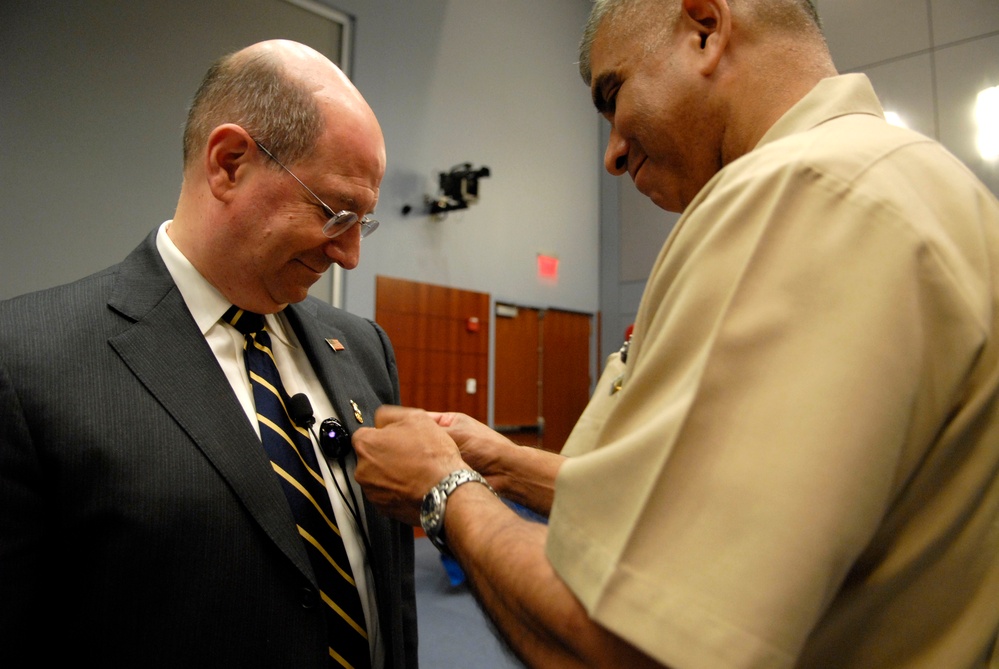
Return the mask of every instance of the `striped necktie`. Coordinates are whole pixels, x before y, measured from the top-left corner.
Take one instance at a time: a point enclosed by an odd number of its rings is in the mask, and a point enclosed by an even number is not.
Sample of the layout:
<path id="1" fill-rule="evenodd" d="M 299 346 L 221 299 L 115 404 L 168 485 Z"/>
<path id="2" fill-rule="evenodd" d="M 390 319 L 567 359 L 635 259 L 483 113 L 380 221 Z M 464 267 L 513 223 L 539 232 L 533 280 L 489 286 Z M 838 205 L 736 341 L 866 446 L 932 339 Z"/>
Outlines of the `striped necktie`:
<path id="1" fill-rule="evenodd" d="M 370 655 L 364 617 L 358 592 L 308 431 L 294 426 L 287 409 L 288 397 L 280 379 L 271 348 L 271 341 L 262 315 L 245 311 L 232 306 L 222 318 L 244 335 L 244 360 L 251 383 L 262 442 L 289 503 L 318 582 L 328 629 L 331 667 L 370 668 Z"/>

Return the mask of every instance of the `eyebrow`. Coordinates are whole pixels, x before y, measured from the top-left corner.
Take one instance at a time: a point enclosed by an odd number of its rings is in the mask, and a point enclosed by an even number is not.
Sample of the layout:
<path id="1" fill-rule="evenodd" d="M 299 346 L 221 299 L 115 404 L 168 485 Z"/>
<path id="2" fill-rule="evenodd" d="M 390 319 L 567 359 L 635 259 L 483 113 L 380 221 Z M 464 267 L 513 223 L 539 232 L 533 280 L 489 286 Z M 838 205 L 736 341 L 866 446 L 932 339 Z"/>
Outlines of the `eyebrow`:
<path id="1" fill-rule="evenodd" d="M 357 198 L 338 188 L 335 192 L 331 190 L 329 195 L 327 195 L 324 201 L 329 202 L 335 202 L 341 209 L 356 212 L 359 206 L 359 202 Z"/>
<path id="2" fill-rule="evenodd" d="M 592 87 L 592 97 L 593 103 L 599 113 L 604 114 L 610 112 L 610 105 L 608 100 L 606 91 L 611 88 L 619 84 L 620 80 L 617 74 L 612 72 L 607 72 L 597 76 L 595 82 Z"/>
<path id="3" fill-rule="evenodd" d="M 338 202 L 343 204 L 347 209 L 351 211 L 355 211 L 358 206 L 358 202 L 354 197 L 341 193 L 334 199 Z"/>
<path id="4" fill-rule="evenodd" d="M 347 211 L 351 211 L 361 216 L 359 212 L 361 204 L 355 197 L 349 195 L 345 195 L 336 201 L 342 202 Z M 374 215 L 378 200 L 376 199 L 371 209 L 366 212 L 363 216 L 369 216 Z"/>

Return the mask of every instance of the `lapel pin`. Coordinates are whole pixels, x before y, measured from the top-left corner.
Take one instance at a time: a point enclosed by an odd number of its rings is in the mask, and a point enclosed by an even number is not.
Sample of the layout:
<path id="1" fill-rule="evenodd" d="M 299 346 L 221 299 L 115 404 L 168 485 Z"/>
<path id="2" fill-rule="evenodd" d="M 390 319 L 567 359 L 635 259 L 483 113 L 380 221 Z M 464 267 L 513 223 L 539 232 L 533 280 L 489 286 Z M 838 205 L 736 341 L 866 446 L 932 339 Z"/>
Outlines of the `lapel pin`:
<path id="1" fill-rule="evenodd" d="M 358 406 L 354 400 L 349 400 L 350 404 L 353 409 L 355 418 L 359 423 L 363 424 L 364 420 L 361 412 Z"/>
<path id="2" fill-rule="evenodd" d="M 333 351 L 341 351 L 345 348 L 341 342 L 337 339 L 333 338 L 327 338 L 326 341 L 329 344 Z"/>

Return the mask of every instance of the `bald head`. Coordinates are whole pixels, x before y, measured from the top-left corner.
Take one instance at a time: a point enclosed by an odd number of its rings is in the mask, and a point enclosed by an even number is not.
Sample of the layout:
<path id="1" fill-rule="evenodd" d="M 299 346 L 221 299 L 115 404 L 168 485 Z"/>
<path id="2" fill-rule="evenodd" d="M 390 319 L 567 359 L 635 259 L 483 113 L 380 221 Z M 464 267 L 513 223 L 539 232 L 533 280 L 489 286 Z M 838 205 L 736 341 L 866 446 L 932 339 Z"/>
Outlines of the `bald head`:
<path id="1" fill-rule="evenodd" d="M 260 313 L 272 313 L 306 297 L 310 288 L 333 263 L 349 270 L 357 265 L 360 252 L 360 232 L 357 226 L 332 239 L 324 235 L 324 226 L 337 212 L 348 211 L 360 218 L 374 211 L 386 165 L 385 143 L 377 118 L 355 87 L 337 66 L 311 47 L 283 39 L 258 43 L 221 58 L 209 69 L 192 103 L 184 133 L 184 176 L 177 208 L 166 233 L 199 273 L 232 303 Z"/>
<path id="2" fill-rule="evenodd" d="M 356 88 L 341 70 L 324 55 L 306 45 L 287 40 L 270 40 L 255 44 L 221 58 L 207 72 L 190 108 L 184 135 L 184 163 L 186 168 L 199 157 L 213 129 L 228 122 L 238 125 L 288 163 L 293 163 L 309 154 L 326 128 L 326 122 L 331 115 L 349 125 L 360 123 L 381 132 L 373 113 Z"/>

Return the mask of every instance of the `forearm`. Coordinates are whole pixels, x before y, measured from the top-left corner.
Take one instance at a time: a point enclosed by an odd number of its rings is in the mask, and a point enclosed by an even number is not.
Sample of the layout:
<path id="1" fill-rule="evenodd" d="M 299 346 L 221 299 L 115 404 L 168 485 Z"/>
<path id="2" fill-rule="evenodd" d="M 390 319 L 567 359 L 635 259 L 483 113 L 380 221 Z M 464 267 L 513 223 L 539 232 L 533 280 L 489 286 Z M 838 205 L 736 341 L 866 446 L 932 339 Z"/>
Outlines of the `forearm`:
<path id="1" fill-rule="evenodd" d="M 528 665 L 543 667 L 658 667 L 636 648 L 592 621 L 581 604 L 555 572 L 544 553 L 548 526 L 521 518 L 485 486 L 468 481 L 447 494 L 444 512 L 444 539 L 460 563 L 481 604 L 510 645 Z M 525 452 L 476 421 L 456 415 L 429 414 L 416 409 L 382 406 L 376 413 L 376 428 L 358 428 L 352 437 L 358 460 L 355 476 L 370 500 L 382 513 L 411 524 L 417 524 L 424 495 L 448 473 L 469 466 L 501 483 L 503 493 L 550 510 L 552 495 L 531 495 L 523 492 L 530 482 L 544 481 L 551 488 L 563 458 L 544 452 Z M 461 453 L 449 434 L 440 428 L 447 427 L 460 439 Z"/>
<path id="2" fill-rule="evenodd" d="M 521 519 L 482 485 L 464 485 L 448 499 L 445 532 L 448 544 L 461 565 L 481 604 L 509 645 L 529 667 L 634 667 L 659 666 L 639 651 L 591 620 L 579 601 L 555 572 L 544 553 L 547 526 Z"/>
<path id="3" fill-rule="evenodd" d="M 485 473 L 491 484 L 502 496 L 544 516 L 549 516 L 553 501 L 556 477 L 565 458 L 560 455 L 532 447 L 524 446 L 514 446 L 505 456 L 497 459 L 491 473 Z"/>

